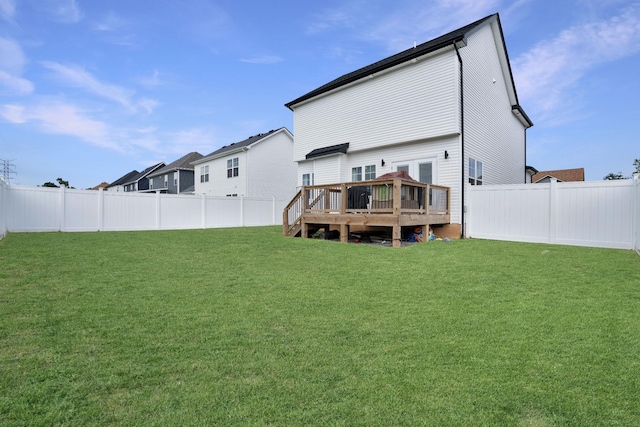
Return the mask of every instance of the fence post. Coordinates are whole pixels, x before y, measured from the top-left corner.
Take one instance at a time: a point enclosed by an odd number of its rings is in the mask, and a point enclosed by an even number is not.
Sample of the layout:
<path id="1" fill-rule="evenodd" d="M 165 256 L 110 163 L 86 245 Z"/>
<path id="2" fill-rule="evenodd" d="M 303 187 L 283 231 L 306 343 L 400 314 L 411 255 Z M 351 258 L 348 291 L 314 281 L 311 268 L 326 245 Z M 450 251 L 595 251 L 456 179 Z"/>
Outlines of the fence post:
<path id="1" fill-rule="evenodd" d="M 632 246 L 638 253 L 640 256 L 640 187 L 640 173 L 633 173 L 632 200 Z"/>
<path id="2" fill-rule="evenodd" d="M 276 198 L 275 194 L 272 198 L 272 211 L 273 209 L 272 216 L 272 225 L 276 225 Z"/>
<path id="3" fill-rule="evenodd" d="M 240 196 L 240 227 L 244 227 L 245 220 L 244 215 L 244 196 Z"/>
<path id="4" fill-rule="evenodd" d="M 103 231 L 104 227 L 104 189 L 99 187 L 98 213 L 98 231 Z"/>
<path id="5" fill-rule="evenodd" d="M 205 229 L 206 227 L 206 194 L 202 192 L 201 199 L 201 228 Z"/>
<path id="6" fill-rule="evenodd" d="M 156 190 L 156 229 L 159 230 L 161 229 L 161 211 L 160 213 L 161 207 L 160 192 Z"/>
<path id="7" fill-rule="evenodd" d="M 557 178 L 550 178 L 549 201 L 549 243 L 554 244 L 556 243 L 557 235 Z"/>
<path id="8" fill-rule="evenodd" d="M 65 223 L 64 225 L 65 211 L 65 188 L 66 188 L 64 184 L 61 184 L 59 190 L 59 210 L 58 208 L 59 216 L 59 231 L 64 231 Z"/>

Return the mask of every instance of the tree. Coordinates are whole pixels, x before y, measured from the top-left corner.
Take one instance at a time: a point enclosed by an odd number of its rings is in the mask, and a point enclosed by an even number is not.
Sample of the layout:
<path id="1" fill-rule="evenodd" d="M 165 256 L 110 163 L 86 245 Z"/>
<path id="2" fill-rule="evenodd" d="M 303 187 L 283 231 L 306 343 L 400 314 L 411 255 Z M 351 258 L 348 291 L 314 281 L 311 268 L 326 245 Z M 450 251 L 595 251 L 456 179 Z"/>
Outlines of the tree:
<path id="1" fill-rule="evenodd" d="M 628 178 L 623 176 L 621 172 L 616 173 L 610 173 L 603 178 L 605 180 L 617 180 L 628 179 Z"/>
<path id="2" fill-rule="evenodd" d="M 615 180 L 628 179 L 632 177 L 626 177 L 622 175 L 622 171 L 617 173 L 610 173 L 603 178 L 605 180 Z M 633 165 L 635 169 L 633 173 L 640 173 L 640 159 L 635 159 L 633 163 Z"/>
<path id="3" fill-rule="evenodd" d="M 54 183 L 50 182 L 46 182 L 41 186 L 46 187 L 58 188 L 63 185 L 68 188 L 74 188 L 69 185 L 69 181 L 66 181 L 61 178 L 57 178 L 56 181 L 58 182 L 58 186 Z"/>

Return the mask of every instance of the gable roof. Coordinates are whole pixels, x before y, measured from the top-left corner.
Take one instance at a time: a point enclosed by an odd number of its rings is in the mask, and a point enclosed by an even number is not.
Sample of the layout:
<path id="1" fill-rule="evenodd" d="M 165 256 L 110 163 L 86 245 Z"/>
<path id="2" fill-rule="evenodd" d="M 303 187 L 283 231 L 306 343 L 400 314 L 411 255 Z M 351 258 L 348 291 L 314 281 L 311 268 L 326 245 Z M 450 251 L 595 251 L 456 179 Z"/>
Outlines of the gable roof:
<path id="1" fill-rule="evenodd" d="M 147 168 L 141 172 L 134 176 L 124 183 L 125 185 L 131 183 L 139 181 L 139 180 L 144 178 L 151 173 L 156 170 L 164 166 L 164 162 L 160 162 Z"/>
<path id="2" fill-rule="evenodd" d="M 502 50 L 499 54 L 503 66 L 508 72 L 508 76 L 510 80 L 510 85 L 507 89 L 509 93 L 513 111 L 527 128 L 534 125 L 519 104 L 505 42 L 499 17 L 496 13 L 485 17 L 465 26 L 401 52 L 349 73 L 331 81 L 284 105 L 292 111 L 295 105 L 372 75 L 436 51 L 454 44 L 459 47 L 466 45 L 466 37 L 478 27 L 496 21 L 502 44 Z"/>
<path id="3" fill-rule="evenodd" d="M 284 132 L 292 138 L 292 135 L 285 126 L 275 130 L 271 130 L 266 133 L 261 133 L 249 137 L 244 140 L 225 146 L 201 158 L 191 162 L 192 165 L 196 165 L 229 154 L 242 151 L 261 141 L 262 141 L 280 132 Z"/>
<path id="4" fill-rule="evenodd" d="M 179 170 L 193 170 L 194 168 L 191 163 L 202 158 L 203 155 L 197 152 L 190 152 L 182 157 L 167 165 L 149 174 L 148 177 L 152 177 Z"/>
<path id="5" fill-rule="evenodd" d="M 562 182 L 584 181 L 584 168 L 575 168 L 571 169 L 557 170 L 545 171 L 541 171 L 536 173 L 532 175 L 531 180 L 532 183 L 538 182 L 546 178 L 552 177 Z"/>
<path id="6" fill-rule="evenodd" d="M 140 173 L 136 170 L 134 170 L 126 174 L 110 184 L 109 185 L 108 187 L 114 187 L 112 186 L 122 185 L 125 183 L 130 182 L 130 179 L 134 176 L 138 175 Z"/>
<path id="7" fill-rule="evenodd" d="M 466 34 L 488 20 L 497 16 L 497 14 L 493 14 L 446 34 L 411 48 L 339 77 L 324 85 L 284 105 L 293 111 L 292 106 L 309 99 L 376 73 L 395 66 L 456 43 L 463 42 Z"/>

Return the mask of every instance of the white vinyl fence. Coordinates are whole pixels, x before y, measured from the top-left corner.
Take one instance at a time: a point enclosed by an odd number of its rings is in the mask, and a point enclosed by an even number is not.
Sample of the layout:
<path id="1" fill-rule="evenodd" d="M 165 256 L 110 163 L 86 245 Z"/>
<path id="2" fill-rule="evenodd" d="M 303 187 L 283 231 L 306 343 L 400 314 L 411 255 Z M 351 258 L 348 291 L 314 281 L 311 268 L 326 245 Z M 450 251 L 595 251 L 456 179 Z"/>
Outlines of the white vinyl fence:
<path id="1" fill-rule="evenodd" d="M 0 240 L 4 237 L 7 231 L 7 217 L 6 210 L 7 204 L 5 200 L 6 194 L 8 190 L 8 186 L 2 178 L 0 178 Z"/>
<path id="2" fill-rule="evenodd" d="M 466 236 L 473 238 L 587 246 L 638 250 L 640 243 L 640 181 L 637 176 L 633 179 L 609 181 L 579 182 L 561 182 L 553 181 L 549 183 L 487 186 L 468 186 Z"/>
<path id="3" fill-rule="evenodd" d="M 280 224 L 282 212 L 289 200 L 278 200 L 273 198 L 217 197 L 201 195 L 178 195 L 154 193 L 131 193 L 55 188 L 0 185 L 0 235 L 9 232 L 55 231 L 116 231 L 190 229 L 274 225 Z"/>

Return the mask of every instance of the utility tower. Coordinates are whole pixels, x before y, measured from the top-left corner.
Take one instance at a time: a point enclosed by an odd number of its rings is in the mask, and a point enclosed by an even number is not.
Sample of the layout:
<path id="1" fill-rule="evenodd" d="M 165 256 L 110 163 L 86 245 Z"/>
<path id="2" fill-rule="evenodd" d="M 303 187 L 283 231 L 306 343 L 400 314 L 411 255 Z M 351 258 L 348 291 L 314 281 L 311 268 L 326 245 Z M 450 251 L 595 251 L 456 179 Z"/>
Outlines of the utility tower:
<path id="1" fill-rule="evenodd" d="M 15 169 L 15 165 L 13 163 L 14 160 L 10 160 L 0 159 L 0 177 L 2 177 L 6 183 L 10 184 L 10 182 L 14 177 L 17 173 Z"/>

